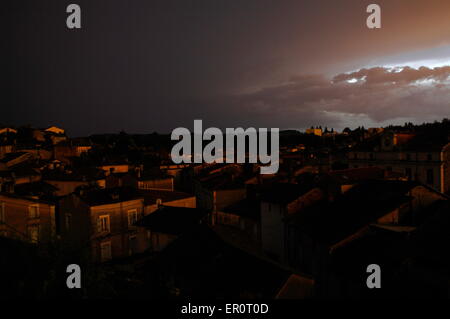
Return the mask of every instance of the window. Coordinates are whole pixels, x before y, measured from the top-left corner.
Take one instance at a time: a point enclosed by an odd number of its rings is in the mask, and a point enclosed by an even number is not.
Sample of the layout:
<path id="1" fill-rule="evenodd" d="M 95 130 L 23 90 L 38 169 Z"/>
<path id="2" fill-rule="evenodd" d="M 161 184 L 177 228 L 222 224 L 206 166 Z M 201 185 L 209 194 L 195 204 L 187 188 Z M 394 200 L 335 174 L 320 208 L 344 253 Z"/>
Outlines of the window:
<path id="1" fill-rule="evenodd" d="M 34 243 L 38 243 L 39 239 L 39 226 L 37 225 L 31 225 L 29 226 L 28 227 L 28 236 L 31 242 Z"/>
<path id="2" fill-rule="evenodd" d="M 427 161 L 432 161 L 432 154 L 427 154 Z"/>
<path id="3" fill-rule="evenodd" d="M 107 242 L 102 242 L 100 245 L 100 255 L 102 263 L 104 261 L 110 260 L 112 258 L 111 249 L 111 242 L 109 241 Z"/>
<path id="4" fill-rule="evenodd" d="M 128 211 L 128 225 L 129 227 L 134 226 L 138 219 L 138 214 L 136 209 L 133 209 Z"/>
<path id="5" fill-rule="evenodd" d="M 239 219 L 239 225 L 241 230 L 245 230 L 246 229 L 245 225 L 246 227 L 244 219 Z"/>
<path id="6" fill-rule="evenodd" d="M 39 218 L 39 209 L 38 205 L 30 205 L 29 208 L 29 218 L 33 219 L 34 218 Z"/>
<path id="7" fill-rule="evenodd" d="M 110 220 L 109 215 L 100 215 L 98 219 L 98 232 L 102 233 L 103 232 L 109 232 L 110 230 Z"/>
<path id="8" fill-rule="evenodd" d="M 134 235 L 129 237 L 129 254 L 132 255 L 136 253 L 137 253 L 137 237 Z"/>
<path id="9" fill-rule="evenodd" d="M 411 161 L 411 156 L 408 152 L 406 155 L 406 159 L 407 161 Z"/>
<path id="10" fill-rule="evenodd" d="M 412 180 L 412 172 L 411 168 L 405 168 L 405 176 L 409 179 L 407 180 Z"/>
<path id="11" fill-rule="evenodd" d="M 431 184 L 431 186 L 434 182 L 434 178 L 433 169 L 427 169 L 426 174 L 426 182 L 427 184 Z"/>
<path id="12" fill-rule="evenodd" d="M 5 221 L 5 204 L 4 202 L 0 202 L 0 223 L 4 223 Z"/>
<path id="13" fill-rule="evenodd" d="M 66 230 L 69 230 L 71 228 L 72 220 L 72 214 L 65 214 L 65 226 Z"/>

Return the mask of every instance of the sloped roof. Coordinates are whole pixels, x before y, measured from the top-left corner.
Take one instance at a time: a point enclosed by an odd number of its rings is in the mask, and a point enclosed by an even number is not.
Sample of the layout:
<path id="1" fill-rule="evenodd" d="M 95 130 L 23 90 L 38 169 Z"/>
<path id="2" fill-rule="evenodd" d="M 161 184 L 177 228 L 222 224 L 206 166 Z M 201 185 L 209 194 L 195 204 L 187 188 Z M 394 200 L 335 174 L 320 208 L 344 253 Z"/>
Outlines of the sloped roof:
<path id="1" fill-rule="evenodd" d="M 151 205 L 156 204 L 157 200 L 161 199 L 163 203 L 179 200 L 195 197 L 195 195 L 190 194 L 182 192 L 166 190 L 143 190 L 139 189 L 138 192 L 140 196 L 144 198 L 144 201 L 145 205 Z"/>
<path id="2" fill-rule="evenodd" d="M 142 196 L 136 192 L 136 190 L 130 187 L 116 187 L 118 188 L 96 189 L 92 190 L 88 190 L 84 192 L 79 197 L 90 206 L 94 206 L 110 204 L 123 202 L 138 199 L 142 199 Z"/>
<path id="3" fill-rule="evenodd" d="M 262 197 L 262 201 L 267 202 L 281 204 L 287 204 L 293 201 L 308 192 L 312 187 L 306 187 L 302 185 L 297 184 L 283 183 L 275 183 L 267 190 L 263 192 Z"/>
<path id="4" fill-rule="evenodd" d="M 180 287 L 186 296 L 214 298 L 244 298 L 249 296 L 263 298 L 273 298 L 292 273 L 277 264 L 248 253 L 222 240 L 215 232 L 205 225 L 199 225 L 197 228 L 177 239 L 162 251 L 159 256 L 160 269 L 166 269 L 170 271 L 172 265 L 176 265 L 176 271 L 174 275 L 180 279 Z"/>
<path id="5" fill-rule="evenodd" d="M 374 167 L 368 167 L 366 168 L 360 168 L 340 170 L 331 172 L 330 171 L 329 175 L 341 184 L 353 183 L 359 181 L 373 179 L 382 179 L 384 176 L 384 170 L 380 168 Z"/>
<path id="6" fill-rule="evenodd" d="M 208 214 L 204 211 L 196 208 L 175 207 L 167 206 L 160 206 L 156 211 L 144 217 L 135 224 L 137 225 L 151 230 L 151 231 L 175 235 L 180 235 L 198 225 L 203 218 Z"/>
<path id="7" fill-rule="evenodd" d="M 305 232 L 318 241 L 328 245 L 333 245 L 353 234 L 362 228 L 374 222 L 379 218 L 408 202 L 412 199 L 408 194 L 411 189 L 419 185 L 413 182 L 395 181 L 365 181 L 355 186 L 333 202 L 323 201 L 316 204 L 297 214 L 291 219 L 291 223 L 298 226 Z"/>
<path id="8" fill-rule="evenodd" d="M 275 299 L 303 299 L 307 298 L 312 297 L 313 293 L 314 284 L 314 280 L 310 278 L 304 277 L 296 274 L 292 274 L 285 283 L 276 296 Z"/>
<path id="9" fill-rule="evenodd" d="M 255 198 L 256 199 L 252 199 L 246 198 L 234 204 L 228 206 L 223 209 L 224 212 L 244 217 L 250 218 L 256 220 L 260 220 L 261 217 L 260 212 L 260 200 Z"/>

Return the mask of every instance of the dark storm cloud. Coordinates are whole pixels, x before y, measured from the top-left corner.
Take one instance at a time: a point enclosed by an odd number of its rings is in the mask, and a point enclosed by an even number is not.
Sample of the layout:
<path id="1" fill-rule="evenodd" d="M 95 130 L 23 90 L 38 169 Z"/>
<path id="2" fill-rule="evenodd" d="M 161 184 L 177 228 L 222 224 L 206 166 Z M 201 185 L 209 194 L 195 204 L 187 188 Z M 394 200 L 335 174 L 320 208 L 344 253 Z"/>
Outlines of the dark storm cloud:
<path id="1" fill-rule="evenodd" d="M 390 61 L 400 64 L 412 58 L 445 57 L 445 51 L 428 51 L 450 44 L 450 1 L 397 0 L 393 1 L 379 0 L 382 10 L 382 30 L 368 30 L 365 25 L 367 0 L 316 1 L 306 0 L 285 1 L 259 0 L 236 1 L 232 0 L 135 0 L 131 1 L 113 0 L 7 0 L 5 5 L 8 15 L 6 32 L 7 56 L 3 59 L 6 97 L 2 102 L 1 124 L 46 126 L 52 124 L 62 125 L 73 135 L 124 130 L 131 132 L 169 131 L 178 126 L 190 126 L 196 117 L 213 126 L 304 127 L 321 124 L 342 125 L 347 115 L 357 114 L 373 120 L 392 119 L 410 112 L 419 121 L 425 116 L 445 114 L 440 103 L 448 92 L 436 82 L 431 86 L 413 86 L 408 79 L 423 75 L 412 70 L 399 74 L 386 74 L 382 69 L 368 68 L 372 65 L 387 65 Z M 65 28 L 66 6 L 74 1 L 82 7 L 82 29 L 76 31 Z M 332 80 L 333 75 L 367 67 L 367 84 L 351 85 L 345 81 L 347 74 Z M 398 78 L 397 85 L 376 85 L 393 76 L 404 77 L 405 84 Z M 379 99 L 377 112 L 372 99 Z M 429 110 L 426 115 L 420 108 Z"/>

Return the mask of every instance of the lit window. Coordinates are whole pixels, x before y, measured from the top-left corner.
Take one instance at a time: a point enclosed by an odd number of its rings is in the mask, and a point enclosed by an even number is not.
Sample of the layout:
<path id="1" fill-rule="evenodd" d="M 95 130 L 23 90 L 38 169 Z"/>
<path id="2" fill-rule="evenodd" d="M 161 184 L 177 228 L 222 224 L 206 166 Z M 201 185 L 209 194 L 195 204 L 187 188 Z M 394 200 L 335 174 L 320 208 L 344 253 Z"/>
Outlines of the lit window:
<path id="1" fill-rule="evenodd" d="M 109 215 L 101 215 L 103 216 L 99 216 L 98 221 L 98 232 L 102 233 L 105 232 L 109 232 L 110 230 L 110 220 Z"/>
<path id="2" fill-rule="evenodd" d="M 33 205 L 29 206 L 29 218 L 39 218 L 39 209 L 38 205 Z"/>
<path id="3" fill-rule="evenodd" d="M 39 240 L 39 226 L 37 225 L 30 225 L 32 226 L 28 226 L 28 236 L 31 242 L 33 243 L 37 243 Z"/>

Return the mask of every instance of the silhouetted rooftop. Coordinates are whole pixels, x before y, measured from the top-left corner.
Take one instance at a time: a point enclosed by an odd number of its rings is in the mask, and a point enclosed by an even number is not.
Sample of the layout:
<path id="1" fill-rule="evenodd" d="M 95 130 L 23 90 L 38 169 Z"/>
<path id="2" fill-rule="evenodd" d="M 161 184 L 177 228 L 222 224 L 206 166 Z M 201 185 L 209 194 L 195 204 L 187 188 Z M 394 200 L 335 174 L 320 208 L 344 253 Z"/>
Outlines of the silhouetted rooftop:
<path id="1" fill-rule="evenodd" d="M 160 206 L 156 211 L 144 217 L 136 223 L 137 226 L 144 227 L 154 232 L 176 235 L 180 235 L 186 231 L 188 231 L 200 223 L 200 222 L 207 214 L 205 211 L 195 208 Z"/>
<path id="2" fill-rule="evenodd" d="M 412 199 L 408 194 L 411 189 L 420 184 L 414 182 L 394 181 L 382 181 L 366 181 L 359 184 L 350 189 L 343 195 L 334 201 L 321 201 L 302 212 L 294 216 L 291 221 L 293 223 L 318 241 L 330 245 L 335 244 L 340 241 L 353 234 L 362 228 L 374 222 L 379 218 L 387 214 L 403 204 L 408 202 Z"/>
<path id="3" fill-rule="evenodd" d="M 282 183 L 272 184 L 269 189 L 263 192 L 262 197 L 262 201 L 280 204 L 287 204 L 293 201 L 308 192 L 312 188 L 296 184 Z"/>

